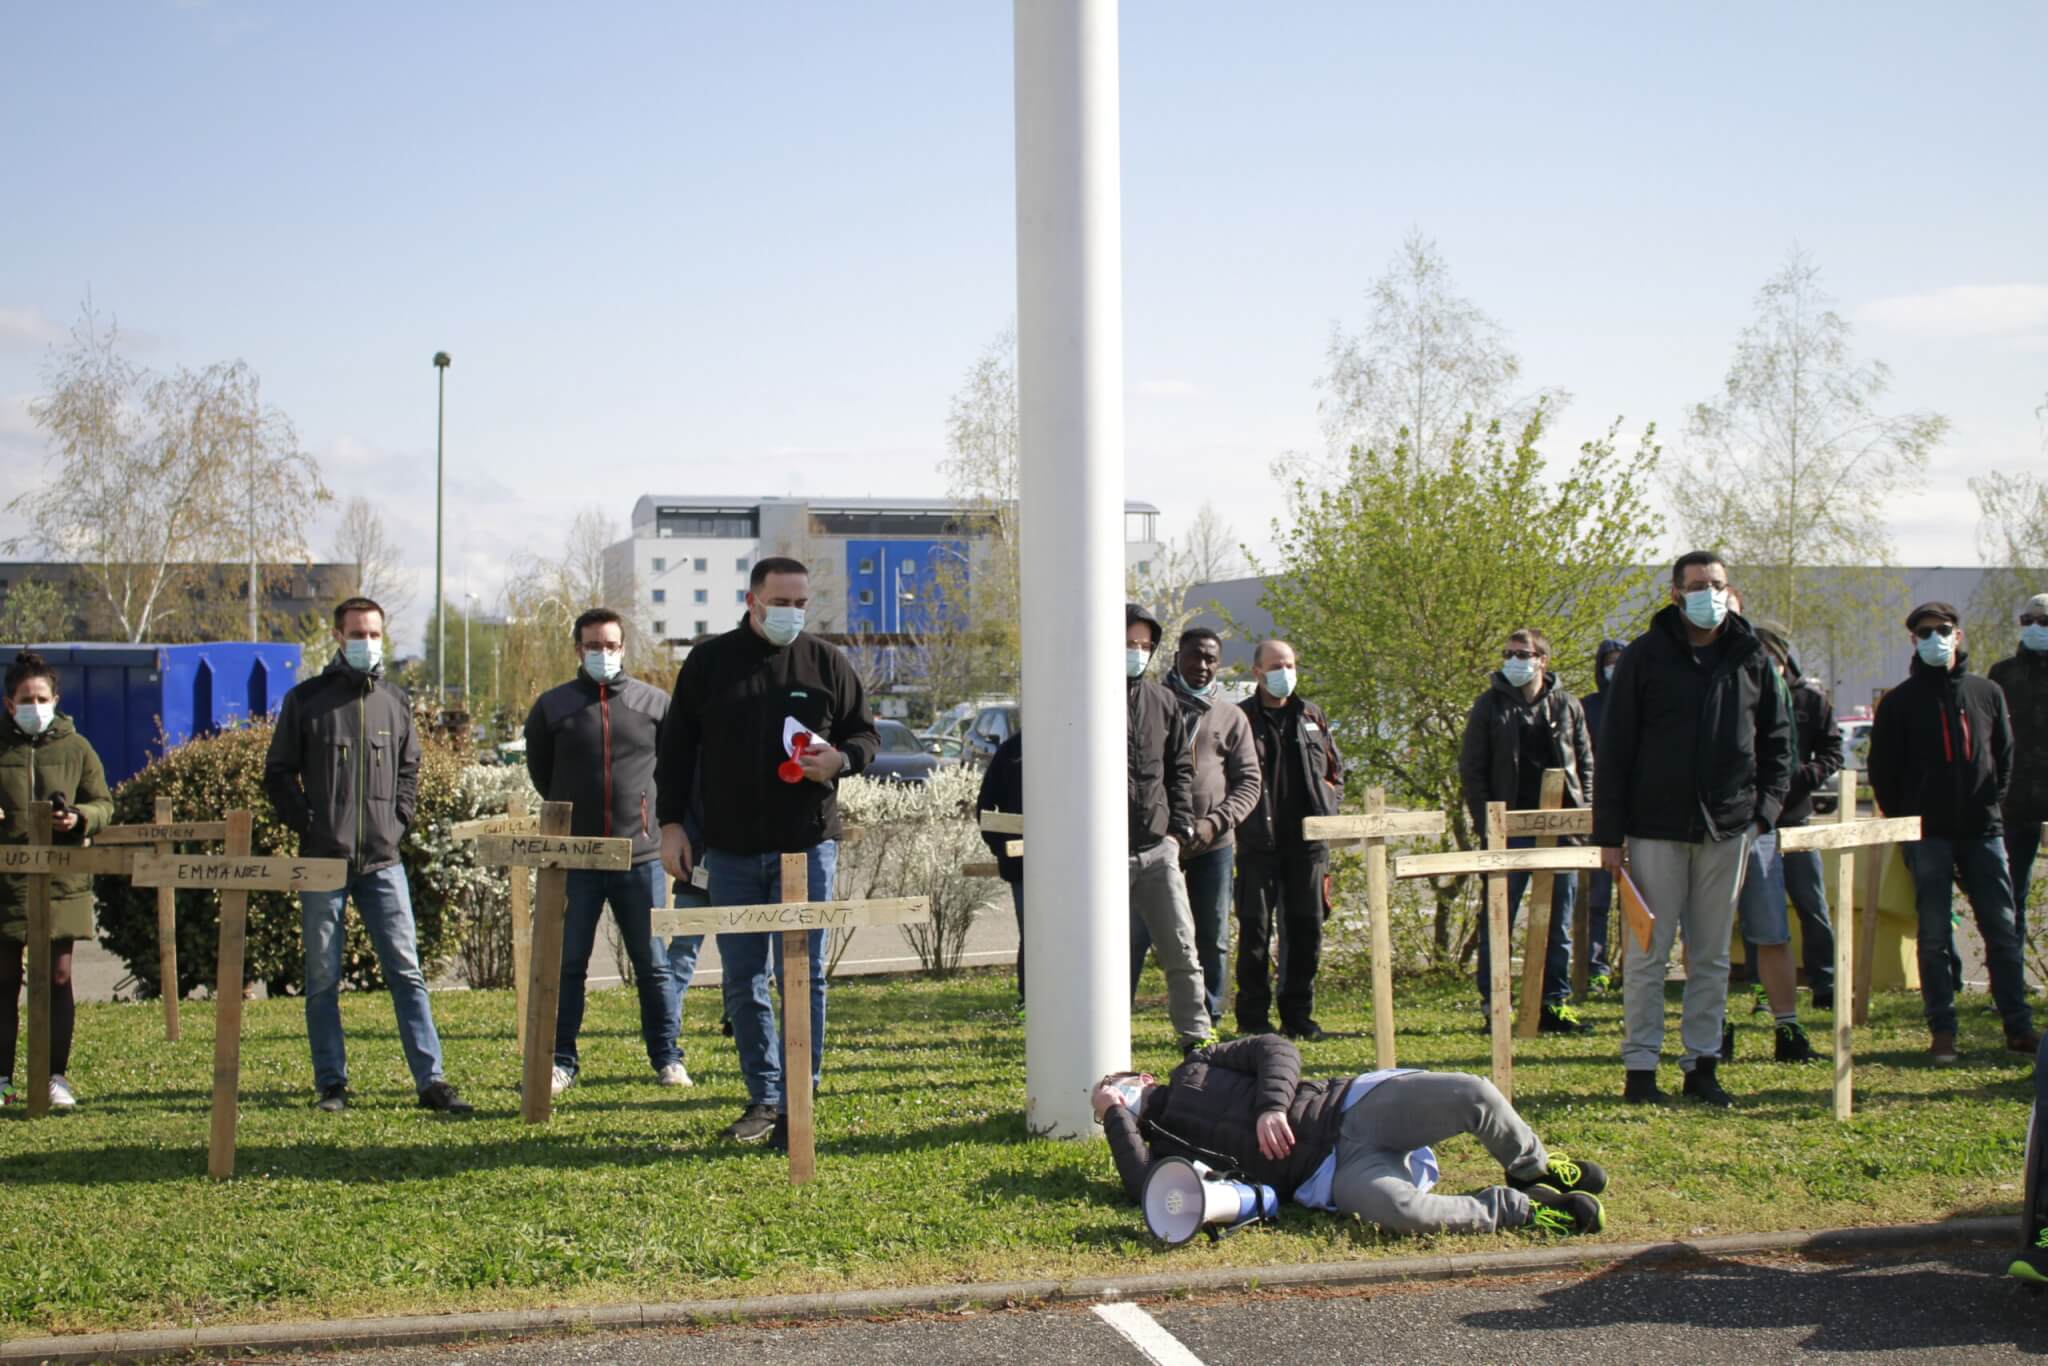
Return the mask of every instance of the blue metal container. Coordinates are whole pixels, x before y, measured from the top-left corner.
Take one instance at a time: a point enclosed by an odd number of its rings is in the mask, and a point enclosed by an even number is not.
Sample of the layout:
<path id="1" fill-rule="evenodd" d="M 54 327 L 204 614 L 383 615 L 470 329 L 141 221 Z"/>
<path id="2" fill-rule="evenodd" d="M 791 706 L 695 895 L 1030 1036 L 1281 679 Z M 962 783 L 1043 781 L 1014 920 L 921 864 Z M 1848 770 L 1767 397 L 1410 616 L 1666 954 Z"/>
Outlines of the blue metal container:
<path id="1" fill-rule="evenodd" d="M 170 645 L 114 643 L 52 644 L 32 647 L 57 669 L 60 694 L 59 709 L 72 718 L 103 761 L 110 785 L 120 783 L 170 747 L 255 717 L 274 716 L 284 695 L 300 678 L 302 649 L 296 644 L 231 642 Z M 20 647 L 0 647 L 0 670 L 12 662 Z"/>

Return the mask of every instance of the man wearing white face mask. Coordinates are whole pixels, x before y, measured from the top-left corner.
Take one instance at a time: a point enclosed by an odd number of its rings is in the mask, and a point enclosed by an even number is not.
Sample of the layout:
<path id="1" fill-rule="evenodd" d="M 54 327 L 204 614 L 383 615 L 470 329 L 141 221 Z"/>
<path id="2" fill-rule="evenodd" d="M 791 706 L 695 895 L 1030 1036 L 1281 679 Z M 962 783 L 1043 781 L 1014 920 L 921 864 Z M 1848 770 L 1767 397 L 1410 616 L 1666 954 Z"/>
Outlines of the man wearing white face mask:
<path id="1" fill-rule="evenodd" d="M 349 882 L 341 890 L 301 893 L 306 1018 L 319 1110 L 339 1114 L 350 1102 L 340 1003 L 345 907 L 351 898 L 369 934 L 394 1003 L 400 1041 L 423 1108 L 460 1117 L 472 1109 L 443 1078 L 441 1049 L 419 958 L 409 887 L 399 851 L 416 813 L 421 748 L 406 695 L 383 678 L 384 612 L 373 600 L 356 596 L 337 605 L 334 615 L 335 656 L 323 672 L 291 688 L 282 702 L 266 760 L 264 781 L 280 823 L 298 834 L 301 856 L 347 859 Z"/>
<path id="2" fill-rule="evenodd" d="M 1959 614 L 1951 604 L 1930 601 L 1914 608 L 1906 622 L 1916 652 L 1906 681 L 1884 694 L 1871 728 L 1868 769 L 1874 796 L 1886 816 L 1919 816 L 1923 837 L 1903 848 L 1915 884 L 1921 988 L 1933 1062 L 1946 1065 L 1957 1061 L 1954 983 L 1948 968 L 1953 885 L 1961 875 L 1984 943 L 1994 1002 L 2003 1021 L 2007 1049 L 2031 1056 L 2040 1045 L 2027 999 L 2021 947 L 2015 932 L 2013 887 L 2001 830 L 2001 802 L 2013 774 L 2013 737 L 2004 694 L 1995 683 L 1968 674 Z"/>
<path id="3" fill-rule="evenodd" d="M 752 566 L 746 614 L 735 628 L 693 648 L 682 666 L 661 734 L 655 781 L 663 867 L 678 881 L 688 881 L 700 856 L 706 867 L 713 906 L 756 905 L 782 901 L 780 867 L 783 854 L 807 854 L 808 897 L 815 901 L 831 900 L 841 824 L 835 796 L 838 778 L 865 770 L 881 744 L 858 675 L 839 648 L 803 630 L 811 593 L 808 568 L 794 559 L 768 556 Z M 779 936 L 771 933 L 719 934 L 723 996 L 750 1102 L 723 1136 L 739 1143 L 786 1142 L 782 1050 L 771 1001 L 770 962 L 780 981 Z M 821 1076 L 827 991 L 823 960 L 825 932 L 809 933 L 812 1065 L 814 1086 Z M 686 831 L 693 795 L 700 795 L 704 849 L 696 849 Z M 791 782 L 780 776 L 785 762 L 794 762 Z"/>
<path id="4" fill-rule="evenodd" d="M 1303 839 L 1304 818 L 1337 813 L 1344 784 L 1343 760 L 1324 713 L 1297 692 L 1297 659 L 1290 643 L 1269 639 L 1255 646 L 1252 667 L 1257 692 L 1240 705 L 1248 718 L 1261 773 L 1261 796 L 1239 828 L 1236 897 L 1238 924 L 1236 1020 L 1240 1034 L 1269 1033 L 1276 976 L 1281 1032 L 1291 1038 L 1312 1042 L 1325 1037 L 1312 1012 L 1326 902 L 1327 844 Z M 1272 946 L 1277 928 L 1277 964 Z"/>
<path id="5" fill-rule="evenodd" d="M 657 948 L 649 917 L 662 889 L 656 814 L 655 764 L 662 722 L 669 708 L 669 695 L 624 673 L 623 625 L 617 612 L 595 607 L 578 617 L 572 631 L 582 665 L 575 678 L 544 693 L 535 702 L 525 723 L 526 763 L 535 787 L 545 800 L 572 802 L 572 835 L 632 840 L 632 866 L 624 871 L 581 869 L 569 871 L 552 1087 L 557 1094 L 574 1084 L 579 1070 L 578 1036 L 584 1012 L 588 968 L 600 917 L 608 903 L 631 964 L 648 1060 L 662 1086 L 691 1085 L 676 1038 L 677 1011 L 667 952 Z"/>
<path id="6" fill-rule="evenodd" d="M 1673 942 L 1682 932 L 1690 955 L 1681 1026 L 1685 1096 L 1720 1107 L 1733 1103 L 1716 1076 L 1726 1010 L 1730 941 L 1750 840 L 1776 826 L 1796 765 L 1795 725 L 1788 696 L 1753 628 L 1731 608 L 1726 566 L 1715 552 L 1695 551 L 1680 557 L 1673 569 L 1669 602 L 1624 652 L 1606 692 L 1594 808 L 1594 838 L 1608 872 L 1619 875 L 1624 861 L 1655 920 L 1647 950 L 1624 934 L 1625 1100 L 1638 1104 L 1662 1100 L 1656 1077 L 1664 1035 L 1664 980 Z"/>

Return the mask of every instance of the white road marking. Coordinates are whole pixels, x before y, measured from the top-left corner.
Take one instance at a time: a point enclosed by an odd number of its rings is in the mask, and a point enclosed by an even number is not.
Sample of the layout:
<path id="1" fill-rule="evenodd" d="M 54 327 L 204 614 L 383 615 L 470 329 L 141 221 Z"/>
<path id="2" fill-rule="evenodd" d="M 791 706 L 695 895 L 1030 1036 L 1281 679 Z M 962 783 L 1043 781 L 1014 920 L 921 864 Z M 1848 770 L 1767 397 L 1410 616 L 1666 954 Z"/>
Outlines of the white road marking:
<path id="1" fill-rule="evenodd" d="M 1137 1304 L 1126 1302 L 1096 1304 L 1092 1311 L 1115 1330 L 1155 1366 L 1204 1366 L 1201 1360 Z"/>

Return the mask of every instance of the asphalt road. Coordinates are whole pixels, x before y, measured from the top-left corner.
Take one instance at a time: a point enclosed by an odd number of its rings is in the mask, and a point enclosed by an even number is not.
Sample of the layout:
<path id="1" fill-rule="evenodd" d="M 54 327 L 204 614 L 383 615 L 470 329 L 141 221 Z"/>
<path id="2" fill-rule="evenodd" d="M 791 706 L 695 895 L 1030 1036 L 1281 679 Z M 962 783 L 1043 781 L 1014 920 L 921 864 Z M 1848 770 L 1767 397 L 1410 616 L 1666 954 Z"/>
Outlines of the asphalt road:
<path id="1" fill-rule="evenodd" d="M 1140 1308 L 1172 1341 L 1150 1336 L 1143 1351 L 1092 1307 L 1074 1306 L 909 1318 L 573 1336 L 468 1347 L 425 1347 L 324 1357 L 329 1361 L 507 1366 L 576 1362 L 732 1364 L 881 1362 L 954 1363 L 1008 1361 L 1059 1363 L 1231 1363 L 1405 1361 L 1732 1362 L 1790 1360 L 1945 1363 L 2018 1361 L 2048 1353 L 2048 1299 L 2004 1278 L 2002 1255 L 1974 1249 L 1939 1256 L 1846 1262 L 1785 1257 L 1704 1260 L 1676 1267 L 1616 1267 L 1597 1274 L 1144 1303 Z"/>

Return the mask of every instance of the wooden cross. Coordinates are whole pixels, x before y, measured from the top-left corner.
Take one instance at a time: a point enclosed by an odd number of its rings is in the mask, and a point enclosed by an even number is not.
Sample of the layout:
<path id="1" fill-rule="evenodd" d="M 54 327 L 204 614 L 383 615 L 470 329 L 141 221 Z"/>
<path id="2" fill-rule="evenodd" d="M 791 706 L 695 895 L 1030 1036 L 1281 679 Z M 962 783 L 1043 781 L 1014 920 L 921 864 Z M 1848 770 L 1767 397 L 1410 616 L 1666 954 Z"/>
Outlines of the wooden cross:
<path id="1" fill-rule="evenodd" d="M 1525 936 L 1523 993 L 1517 1021 L 1517 1037 L 1532 1039 L 1540 1034 L 1542 993 L 1556 872 L 1547 870 L 1535 873 L 1525 889 Z M 1538 809 L 1507 813 L 1508 838 L 1533 837 L 1538 848 L 1555 848 L 1563 836 L 1591 836 L 1593 815 L 1589 809 L 1562 809 L 1567 772 L 1551 768 L 1542 774 Z"/>
<path id="2" fill-rule="evenodd" d="M 808 901 L 808 855 L 788 852 L 781 857 L 781 902 L 772 904 L 656 910 L 651 915 L 654 936 L 775 932 L 780 935 L 785 1089 L 790 1180 L 794 1184 L 806 1184 L 815 1177 L 815 1154 L 808 933 L 814 930 L 840 930 L 869 925 L 917 923 L 930 919 L 930 901 L 925 897 L 848 901 Z"/>
<path id="3" fill-rule="evenodd" d="M 1368 790 L 1364 814 L 1306 818 L 1303 825 L 1303 839 L 1338 845 L 1361 845 L 1365 847 L 1370 914 L 1374 1023 L 1377 1065 L 1382 1070 L 1394 1067 L 1396 1052 L 1393 1013 L 1392 958 L 1387 844 L 1394 839 L 1440 836 L 1446 827 L 1443 812 L 1388 811 L 1383 788 L 1375 787 Z"/>
<path id="4" fill-rule="evenodd" d="M 529 968 L 532 933 L 531 917 L 532 877 L 530 867 L 516 863 L 507 865 L 515 998 L 515 1040 L 523 1057 L 525 1046 L 529 992 Z M 457 823 L 450 827 L 451 838 L 463 841 L 494 834 L 538 834 L 539 819 L 529 814 L 527 801 L 522 793 L 507 797 L 505 814 Z"/>
<path id="5" fill-rule="evenodd" d="M 1023 814 L 992 810 L 979 813 L 978 828 L 985 833 L 1015 835 L 1021 838 L 1005 841 L 1004 852 L 1006 856 L 1016 858 L 1023 857 Z M 1000 876 L 1000 865 L 992 861 L 975 861 L 963 865 L 961 872 L 968 877 L 994 879 Z"/>
<path id="6" fill-rule="evenodd" d="M 160 797 L 154 803 L 154 823 L 105 826 L 92 837 L 95 846 L 149 845 L 157 855 L 170 856 L 175 843 L 218 842 L 227 839 L 226 821 L 175 823 L 172 802 Z M 167 885 L 156 888 L 160 991 L 163 1004 L 166 1041 L 175 1042 L 180 1039 L 179 1002 L 181 996 L 175 916 L 175 888 Z"/>
<path id="7" fill-rule="evenodd" d="M 247 810 L 226 812 L 224 854 L 180 855 L 152 848 L 135 851 L 130 876 L 135 885 L 162 889 L 207 888 L 219 890 L 218 957 L 214 988 L 216 1007 L 214 1063 L 208 1167 L 211 1178 L 224 1181 L 234 1175 L 248 897 L 250 890 L 333 891 L 348 886 L 347 860 L 251 855 L 253 818 Z"/>
<path id="8" fill-rule="evenodd" d="M 478 863 L 513 868 L 516 883 L 527 867 L 537 868 L 522 1049 L 522 1117 L 527 1124 L 545 1124 L 551 1119 L 553 1049 L 558 1006 L 569 869 L 624 871 L 632 866 L 632 841 L 628 838 L 570 836 L 573 806 L 567 802 L 543 802 L 537 833 L 487 833 L 474 835 Z"/>
<path id="9" fill-rule="evenodd" d="M 1856 850 L 1921 838 L 1921 823 L 1919 817 L 1856 819 L 1856 772 L 1845 767 L 1839 775 L 1840 799 L 1836 824 L 1783 828 L 1778 833 L 1779 852 L 1837 851 L 1840 887 L 1835 910 L 1835 978 L 1837 994 L 1834 1022 L 1834 1110 L 1837 1120 L 1848 1120 L 1853 1113 L 1852 1064 L 1852 1033 L 1855 1016 L 1847 994 L 1854 990 L 1857 952 L 1854 945 Z M 1876 907 L 1869 908 L 1873 925 Z"/>
<path id="10" fill-rule="evenodd" d="M 1486 878 L 1488 931 L 1490 941 L 1489 1026 L 1492 1048 L 1492 1079 L 1505 1098 L 1512 1099 L 1512 1041 L 1509 1035 L 1510 999 L 1508 937 L 1508 875 L 1513 872 L 1554 872 L 1598 868 L 1601 852 L 1594 847 L 1507 849 L 1510 825 L 1506 803 L 1488 803 L 1486 816 L 1487 844 L 1484 849 L 1404 856 L 1396 860 L 1395 877 L 1402 878 L 1481 874 Z M 1523 813 L 1526 816 L 1554 819 L 1568 813 Z"/>

